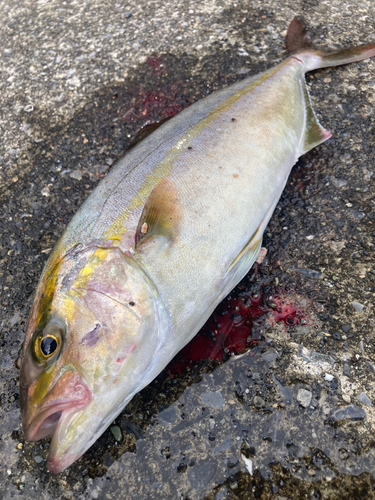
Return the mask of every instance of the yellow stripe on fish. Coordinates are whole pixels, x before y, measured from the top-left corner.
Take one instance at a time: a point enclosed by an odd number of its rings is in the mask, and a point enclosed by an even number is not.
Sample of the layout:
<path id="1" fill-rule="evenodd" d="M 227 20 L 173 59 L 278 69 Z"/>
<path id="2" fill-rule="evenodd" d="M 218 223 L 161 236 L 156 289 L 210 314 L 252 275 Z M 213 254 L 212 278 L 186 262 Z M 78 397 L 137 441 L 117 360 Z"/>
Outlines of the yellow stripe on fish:
<path id="1" fill-rule="evenodd" d="M 180 138 L 176 144 L 167 151 L 164 158 L 150 174 L 146 178 L 142 186 L 125 209 L 119 214 L 117 218 L 106 230 L 103 234 L 104 238 L 112 238 L 119 237 L 126 232 L 126 221 L 132 211 L 144 204 L 154 187 L 168 175 L 171 171 L 174 163 L 190 144 L 195 137 L 200 133 L 225 110 L 229 108 L 242 97 L 278 71 L 289 62 L 289 58 L 275 67 L 270 69 L 230 96 L 212 112 L 205 118 L 189 129 L 184 136 Z"/>

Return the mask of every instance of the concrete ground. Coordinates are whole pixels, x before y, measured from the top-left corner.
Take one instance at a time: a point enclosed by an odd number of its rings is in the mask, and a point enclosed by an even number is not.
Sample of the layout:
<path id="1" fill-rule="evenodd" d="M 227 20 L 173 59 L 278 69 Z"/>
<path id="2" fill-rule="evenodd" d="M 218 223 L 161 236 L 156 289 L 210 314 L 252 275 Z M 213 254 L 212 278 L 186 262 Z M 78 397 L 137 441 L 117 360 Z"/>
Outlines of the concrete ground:
<path id="1" fill-rule="evenodd" d="M 131 139 L 144 123 L 169 116 L 209 93 L 243 77 L 266 69 L 285 57 L 284 40 L 287 27 L 293 16 L 302 15 L 310 28 L 317 47 L 333 49 L 363 43 L 375 43 L 375 3 L 369 0 L 222 1 L 216 0 L 188 1 L 42 0 L 0 3 L 0 109 L 0 498 L 76 499 L 106 498 L 218 500 L 230 499 L 375 498 L 375 409 L 374 308 L 375 276 L 374 117 L 375 59 L 306 75 L 313 105 L 322 124 L 334 134 L 329 141 L 304 156 L 296 165 L 264 237 L 268 254 L 232 294 L 234 298 L 263 299 L 263 315 L 252 324 L 253 348 L 239 357 L 227 352 L 224 363 L 200 363 L 172 378 L 166 372 L 135 398 L 111 427 L 83 457 L 63 473 L 53 476 L 44 466 L 49 442 L 25 443 L 22 433 L 18 397 L 19 356 L 33 295 L 46 258 L 74 213 L 105 173 L 124 153 Z"/>

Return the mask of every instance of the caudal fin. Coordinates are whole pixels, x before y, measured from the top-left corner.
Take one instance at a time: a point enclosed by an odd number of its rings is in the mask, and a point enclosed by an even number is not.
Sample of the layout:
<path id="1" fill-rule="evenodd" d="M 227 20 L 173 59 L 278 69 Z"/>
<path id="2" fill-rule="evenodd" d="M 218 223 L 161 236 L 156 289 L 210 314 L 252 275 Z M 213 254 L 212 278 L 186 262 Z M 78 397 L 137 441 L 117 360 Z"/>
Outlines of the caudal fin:
<path id="1" fill-rule="evenodd" d="M 301 18 L 295 17 L 291 22 L 288 28 L 286 39 L 286 47 L 289 53 L 293 54 L 293 53 L 312 48 L 312 43 L 307 28 L 305 24 Z"/>
<path id="2" fill-rule="evenodd" d="M 342 65 L 362 60 L 375 56 L 375 44 L 371 44 L 363 45 L 351 48 L 328 52 L 317 50 L 313 50 L 309 35 L 303 21 L 296 17 L 290 24 L 287 32 L 286 43 L 287 50 L 304 64 L 306 72 L 320 68 Z"/>

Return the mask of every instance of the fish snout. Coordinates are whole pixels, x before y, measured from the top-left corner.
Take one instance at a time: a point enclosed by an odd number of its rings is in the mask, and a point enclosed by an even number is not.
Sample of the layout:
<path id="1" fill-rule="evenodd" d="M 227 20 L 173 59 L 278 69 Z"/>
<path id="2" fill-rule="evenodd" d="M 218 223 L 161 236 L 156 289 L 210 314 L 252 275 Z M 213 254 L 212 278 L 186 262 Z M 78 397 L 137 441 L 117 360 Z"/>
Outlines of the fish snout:
<path id="1" fill-rule="evenodd" d="M 61 419 L 62 415 L 66 412 L 71 414 L 77 412 L 86 406 L 91 401 L 92 397 L 91 391 L 78 373 L 73 370 L 68 370 L 61 375 L 51 389 L 42 400 L 40 404 L 32 404 L 36 396 L 33 385 L 28 390 L 24 387 L 21 391 L 29 394 L 23 394 L 23 399 L 28 399 L 27 403 L 24 407 L 23 418 L 23 427 L 26 441 L 37 441 L 46 437 L 54 433 Z"/>

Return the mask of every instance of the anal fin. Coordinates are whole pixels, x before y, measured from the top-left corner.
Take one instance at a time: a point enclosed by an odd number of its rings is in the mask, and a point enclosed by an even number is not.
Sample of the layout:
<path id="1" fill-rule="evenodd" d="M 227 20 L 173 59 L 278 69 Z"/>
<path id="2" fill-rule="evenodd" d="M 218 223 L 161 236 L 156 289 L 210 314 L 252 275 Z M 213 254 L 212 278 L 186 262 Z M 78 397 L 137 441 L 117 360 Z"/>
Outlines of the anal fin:
<path id="1" fill-rule="evenodd" d="M 246 274 L 257 259 L 259 252 L 261 248 L 263 232 L 262 223 L 258 228 L 255 233 L 228 267 L 226 273 L 224 281 L 229 290 L 233 288 Z"/>
<path id="2" fill-rule="evenodd" d="M 302 80 L 301 84 L 304 96 L 306 117 L 306 125 L 304 141 L 303 149 L 302 154 L 303 154 L 329 139 L 333 135 L 321 126 L 317 118 L 313 109 L 308 91 L 304 80 Z"/>

